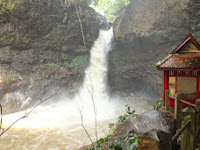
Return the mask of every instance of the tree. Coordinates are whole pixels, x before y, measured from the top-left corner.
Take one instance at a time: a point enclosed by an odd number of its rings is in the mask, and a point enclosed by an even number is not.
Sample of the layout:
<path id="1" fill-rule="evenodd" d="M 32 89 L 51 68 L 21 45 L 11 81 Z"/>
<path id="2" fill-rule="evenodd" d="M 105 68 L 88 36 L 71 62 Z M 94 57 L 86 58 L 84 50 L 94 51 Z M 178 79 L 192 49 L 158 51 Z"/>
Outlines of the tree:
<path id="1" fill-rule="evenodd" d="M 95 3 L 95 8 L 98 9 L 102 9 L 104 12 L 105 17 L 109 20 L 113 21 L 117 15 L 121 12 L 121 9 L 124 9 L 122 8 L 130 3 L 130 0 L 98 0 L 98 1 L 96 0 Z"/>

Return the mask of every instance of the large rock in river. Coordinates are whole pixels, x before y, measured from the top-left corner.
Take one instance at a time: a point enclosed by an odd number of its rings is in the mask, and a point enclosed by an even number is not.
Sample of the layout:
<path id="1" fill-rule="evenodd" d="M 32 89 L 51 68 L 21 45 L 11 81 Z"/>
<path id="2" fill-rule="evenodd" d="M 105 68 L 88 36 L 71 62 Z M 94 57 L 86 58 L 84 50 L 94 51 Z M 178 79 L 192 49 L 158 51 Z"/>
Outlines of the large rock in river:
<path id="1" fill-rule="evenodd" d="M 124 148 L 128 148 L 130 143 L 129 143 L 125 140 L 124 139 L 131 133 L 136 135 L 140 135 L 151 131 L 153 130 L 162 131 L 168 134 L 173 135 L 175 132 L 175 121 L 172 115 L 168 113 L 165 113 L 154 110 L 155 111 L 151 111 L 143 113 L 120 124 L 117 128 L 115 132 L 111 137 L 108 142 L 105 146 L 109 145 L 109 143 L 113 143 L 117 142 L 121 144 L 123 147 Z"/>

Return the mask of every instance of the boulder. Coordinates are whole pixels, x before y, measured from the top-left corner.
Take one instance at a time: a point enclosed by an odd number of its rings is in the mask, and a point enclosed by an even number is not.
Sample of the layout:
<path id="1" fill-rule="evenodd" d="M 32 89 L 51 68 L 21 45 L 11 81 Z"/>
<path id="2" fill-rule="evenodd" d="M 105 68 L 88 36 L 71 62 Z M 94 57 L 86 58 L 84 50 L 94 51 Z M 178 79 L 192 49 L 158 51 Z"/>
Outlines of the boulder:
<path id="1" fill-rule="evenodd" d="M 153 139 L 156 137 L 163 138 L 158 136 L 161 135 L 166 135 L 166 137 L 170 137 L 168 135 L 172 136 L 175 132 L 175 128 L 174 123 L 175 121 L 172 115 L 171 114 L 160 112 L 155 110 L 153 111 L 149 111 L 141 114 L 136 117 L 130 119 L 124 122 L 119 125 L 114 133 L 109 140 L 107 144 L 108 146 L 110 143 L 114 143 L 117 141 L 122 144 L 123 148 L 128 148 L 130 145 L 130 143 L 128 143 L 124 140 L 126 136 L 131 134 L 135 136 L 143 137 L 143 135 L 155 135 Z M 151 140 L 151 136 L 147 138 L 150 138 Z M 153 131 L 155 130 L 156 132 Z"/>
<path id="2" fill-rule="evenodd" d="M 149 149 L 156 150 L 172 150 L 172 138 L 171 134 L 161 131 L 157 130 L 152 129 L 154 130 L 151 130 L 141 135 L 139 135 L 138 144 L 138 150 L 151 150 Z"/>

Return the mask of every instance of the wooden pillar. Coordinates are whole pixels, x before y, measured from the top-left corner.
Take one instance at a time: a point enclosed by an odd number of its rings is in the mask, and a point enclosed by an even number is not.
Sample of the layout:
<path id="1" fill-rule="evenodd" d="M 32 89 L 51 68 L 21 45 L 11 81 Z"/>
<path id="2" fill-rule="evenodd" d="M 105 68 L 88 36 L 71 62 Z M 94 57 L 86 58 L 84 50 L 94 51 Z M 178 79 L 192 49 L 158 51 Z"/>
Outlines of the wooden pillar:
<path id="1" fill-rule="evenodd" d="M 186 107 L 183 111 L 183 115 L 184 117 L 188 115 L 192 116 L 190 118 L 191 122 L 188 127 L 184 130 L 181 136 L 181 149 L 179 150 L 194 150 L 195 140 L 195 121 L 196 123 L 195 118 L 195 110 L 190 107 Z"/>
<path id="2" fill-rule="evenodd" d="M 196 102 L 196 112 L 197 110 L 196 117 L 196 133 L 197 135 L 200 131 L 200 110 L 199 112 L 200 108 L 200 99 L 197 99 Z"/>
<path id="3" fill-rule="evenodd" d="M 182 95 L 178 93 L 176 94 L 175 95 L 175 105 L 174 110 L 175 108 L 174 113 L 174 117 L 176 120 L 176 129 L 177 129 L 181 128 L 182 116 L 182 102 L 180 100 L 182 96 L 180 96 Z"/>
<path id="4" fill-rule="evenodd" d="M 164 71 L 164 75 L 163 88 L 163 105 L 165 102 L 165 92 L 168 88 L 169 78 L 169 72 L 168 71 Z"/>
<path id="5" fill-rule="evenodd" d="M 165 111 L 169 111 L 170 100 L 169 97 L 169 90 L 166 90 L 165 93 Z"/>
<path id="6" fill-rule="evenodd" d="M 199 75 L 200 75 L 198 71 L 197 75 L 197 79 L 196 90 L 196 97 L 198 100 L 199 96 Z"/>

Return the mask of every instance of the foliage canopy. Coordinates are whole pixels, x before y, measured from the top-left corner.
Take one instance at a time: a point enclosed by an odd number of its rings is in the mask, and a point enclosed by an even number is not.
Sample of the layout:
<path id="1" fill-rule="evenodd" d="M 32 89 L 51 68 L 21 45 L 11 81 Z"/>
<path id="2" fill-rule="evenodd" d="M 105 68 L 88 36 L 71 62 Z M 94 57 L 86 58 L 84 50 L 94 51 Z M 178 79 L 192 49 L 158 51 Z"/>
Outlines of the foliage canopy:
<path id="1" fill-rule="evenodd" d="M 130 0 L 94 0 L 95 5 L 94 3 L 96 9 L 103 10 L 104 12 L 105 17 L 109 20 L 113 21 L 114 19 L 119 13 L 123 7 L 129 4 L 130 2 Z"/>

